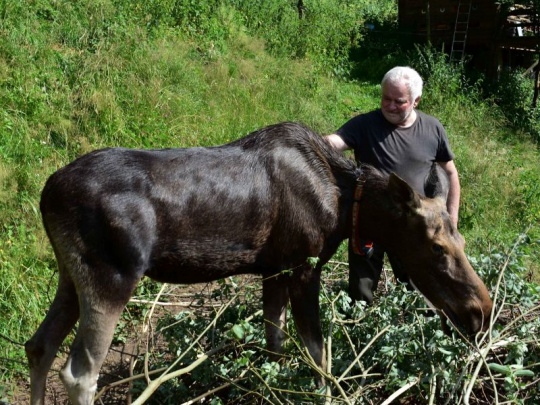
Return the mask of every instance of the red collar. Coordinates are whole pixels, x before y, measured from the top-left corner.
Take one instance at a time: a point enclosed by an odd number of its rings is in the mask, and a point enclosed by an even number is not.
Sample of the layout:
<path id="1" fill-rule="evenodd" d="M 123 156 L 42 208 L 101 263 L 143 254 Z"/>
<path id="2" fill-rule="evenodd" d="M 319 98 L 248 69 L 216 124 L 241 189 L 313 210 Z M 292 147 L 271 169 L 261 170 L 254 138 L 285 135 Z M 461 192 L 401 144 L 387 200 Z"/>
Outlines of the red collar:
<path id="1" fill-rule="evenodd" d="M 363 257 L 365 254 L 359 235 L 359 231 L 360 201 L 362 197 L 365 183 L 365 179 L 358 177 L 356 186 L 354 192 L 352 212 L 352 234 L 350 239 L 350 243 L 352 243 L 353 252 Z"/>

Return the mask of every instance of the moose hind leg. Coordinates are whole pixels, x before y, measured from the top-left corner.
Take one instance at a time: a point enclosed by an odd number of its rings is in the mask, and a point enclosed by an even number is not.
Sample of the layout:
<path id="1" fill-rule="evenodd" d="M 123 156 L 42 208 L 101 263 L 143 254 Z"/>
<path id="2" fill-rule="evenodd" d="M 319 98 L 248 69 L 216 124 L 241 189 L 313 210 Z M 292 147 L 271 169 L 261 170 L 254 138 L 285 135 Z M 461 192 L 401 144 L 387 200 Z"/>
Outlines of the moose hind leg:
<path id="1" fill-rule="evenodd" d="M 120 301 L 117 297 L 114 301 L 81 294 L 80 305 L 80 317 L 79 326 L 67 361 L 60 373 L 61 379 L 68 393 L 71 403 L 78 405 L 87 405 L 92 404 L 96 390 L 99 371 L 108 351 L 115 329 L 116 325 L 125 305 L 129 299 L 130 294 Z M 132 289 L 128 287 L 131 294 Z"/>
<path id="2" fill-rule="evenodd" d="M 263 310 L 265 322 L 265 329 L 268 349 L 272 354 L 273 360 L 277 360 L 282 351 L 283 343 L 285 339 L 286 317 L 287 306 L 289 298 L 287 283 L 287 276 L 272 276 L 263 280 Z"/>
<path id="3" fill-rule="evenodd" d="M 31 405 L 44 405 L 47 374 L 53 362 L 59 347 L 72 328 L 73 328 L 79 316 L 78 297 L 73 283 L 66 275 L 61 273 L 59 278 L 59 282 L 57 292 L 52 304 L 45 318 L 34 335 L 25 344 L 25 349 L 29 364 L 31 385 Z"/>

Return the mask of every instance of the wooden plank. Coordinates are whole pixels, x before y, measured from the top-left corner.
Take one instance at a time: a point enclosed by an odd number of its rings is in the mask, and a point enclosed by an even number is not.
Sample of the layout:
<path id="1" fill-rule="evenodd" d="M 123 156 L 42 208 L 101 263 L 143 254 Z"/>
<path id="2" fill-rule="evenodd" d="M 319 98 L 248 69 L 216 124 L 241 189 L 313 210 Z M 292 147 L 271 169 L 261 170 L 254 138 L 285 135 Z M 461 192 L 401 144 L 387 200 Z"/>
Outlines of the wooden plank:
<path id="1" fill-rule="evenodd" d="M 528 76 L 529 73 L 538 65 L 539 61 L 535 61 L 523 74 L 523 76 Z"/>

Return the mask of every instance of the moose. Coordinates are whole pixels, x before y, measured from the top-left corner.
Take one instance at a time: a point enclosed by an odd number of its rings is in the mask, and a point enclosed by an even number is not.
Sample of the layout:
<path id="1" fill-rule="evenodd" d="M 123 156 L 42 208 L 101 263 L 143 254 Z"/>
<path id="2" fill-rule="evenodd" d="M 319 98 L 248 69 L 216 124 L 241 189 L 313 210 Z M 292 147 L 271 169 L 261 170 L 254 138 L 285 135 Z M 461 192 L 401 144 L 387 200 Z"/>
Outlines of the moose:
<path id="1" fill-rule="evenodd" d="M 223 146 L 153 150 L 114 148 L 94 151 L 77 159 L 52 175 L 43 189 L 40 205 L 44 225 L 58 263 L 59 277 L 57 292 L 44 321 L 25 346 L 30 368 L 32 404 L 44 404 L 47 375 L 59 347 L 78 320 L 79 324 L 67 361 L 60 374 L 72 404 L 92 404 L 99 372 L 112 339 L 116 324 L 136 285 L 145 276 L 161 282 L 186 284 L 205 282 L 233 275 L 252 273 L 262 275 L 264 320 L 269 351 L 279 354 L 285 337 L 286 308 L 290 300 L 292 314 L 301 340 L 317 364 L 324 368 L 325 357 L 319 311 L 319 286 L 322 267 L 354 229 L 357 237 L 375 241 L 399 257 L 412 283 L 440 314 L 472 334 L 488 329 L 492 303 L 486 288 L 469 263 L 464 252 L 464 240 L 450 220 L 442 195 L 429 198 L 420 195 L 396 175 L 385 176 L 370 166 L 357 165 L 333 149 L 325 139 L 302 124 L 282 123 L 261 129 Z M 312 257 L 320 258 L 315 266 L 310 265 Z"/>

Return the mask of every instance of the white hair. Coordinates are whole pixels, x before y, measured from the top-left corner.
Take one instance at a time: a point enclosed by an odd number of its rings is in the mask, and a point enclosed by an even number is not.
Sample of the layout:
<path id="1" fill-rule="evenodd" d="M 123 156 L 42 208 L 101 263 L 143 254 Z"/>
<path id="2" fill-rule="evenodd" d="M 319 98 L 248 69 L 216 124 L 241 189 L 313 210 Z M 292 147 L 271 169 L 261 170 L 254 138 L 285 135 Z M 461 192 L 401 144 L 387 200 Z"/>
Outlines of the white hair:
<path id="1" fill-rule="evenodd" d="M 413 101 L 422 95 L 423 81 L 417 71 L 409 67 L 398 66 L 393 68 L 386 73 L 382 80 L 381 84 L 383 87 L 385 83 L 395 83 L 393 84 L 401 83 L 405 84 L 409 90 L 410 95 Z"/>

